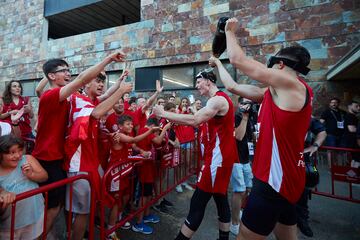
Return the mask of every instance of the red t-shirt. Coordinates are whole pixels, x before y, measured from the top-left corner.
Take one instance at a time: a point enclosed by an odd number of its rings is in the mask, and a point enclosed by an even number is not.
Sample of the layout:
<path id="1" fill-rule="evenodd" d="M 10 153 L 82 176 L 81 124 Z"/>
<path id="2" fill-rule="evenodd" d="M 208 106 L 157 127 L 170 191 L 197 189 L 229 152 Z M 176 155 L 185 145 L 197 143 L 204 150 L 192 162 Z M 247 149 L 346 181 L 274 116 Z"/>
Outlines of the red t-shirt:
<path id="1" fill-rule="evenodd" d="M 110 133 L 116 132 L 119 128 L 118 127 L 118 120 L 119 116 L 122 116 L 120 115 L 119 115 L 114 112 L 112 113 L 108 116 L 106 120 L 105 125 L 107 129 Z"/>
<path id="2" fill-rule="evenodd" d="M 38 117 L 38 127 L 35 145 L 32 155 L 36 158 L 41 160 L 50 161 L 63 159 L 65 155 L 64 151 L 65 137 L 67 127 L 69 104 L 67 100 L 59 101 L 60 93 L 60 88 L 56 88 L 45 91 L 40 98 L 39 104 Z"/>
<path id="3" fill-rule="evenodd" d="M 30 125 L 30 117 L 28 113 L 24 113 L 20 119 L 19 123 L 19 127 L 21 131 L 21 136 L 23 137 L 27 137 L 32 131 L 32 129 Z M 8 104 L 4 103 L 3 108 L 3 113 L 5 113 L 12 110 L 20 110 L 24 105 L 28 104 L 29 100 L 29 97 L 22 98 L 24 97 L 20 96 L 19 95 L 19 100 L 18 104 L 16 104 L 13 102 L 12 102 Z M 12 123 L 11 119 L 11 115 L 3 120 L 5 122 Z"/>
<path id="4" fill-rule="evenodd" d="M 135 113 L 137 120 L 137 121 L 139 128 L 141 128 L 145 127 L 147 121 L 147 117 L 145 112 L 144 114 L 142 111 L 142 108 L 138 108 L 135 112 Z"/>
<path id="5" fill-rule="evenodd" d="M 139 124 L 138 121 L 138 117 L 136 111 L 126 110 L 124 110 L 124 115 L 126 115 L 131 116 L 133 120 L 133 124 L 134 128 Z"/>
<path id="6" fill-rule="evenodd" d="M 139 168 L 140 181 L 143 183 L 153 183 L 155 180 L 155 166 L 153 161 L 145 161 L 143 165 Z M 138 147 L 145 151 L 151 151 L 153 147 L 153 145 L 152 140 L 156 137 L 153 133 L 151 134 L 141 141 L 137 143 Z M 150 129 L 146 127 L 139 129 L 138 135 L 140 135 L 148 131 Z"/>

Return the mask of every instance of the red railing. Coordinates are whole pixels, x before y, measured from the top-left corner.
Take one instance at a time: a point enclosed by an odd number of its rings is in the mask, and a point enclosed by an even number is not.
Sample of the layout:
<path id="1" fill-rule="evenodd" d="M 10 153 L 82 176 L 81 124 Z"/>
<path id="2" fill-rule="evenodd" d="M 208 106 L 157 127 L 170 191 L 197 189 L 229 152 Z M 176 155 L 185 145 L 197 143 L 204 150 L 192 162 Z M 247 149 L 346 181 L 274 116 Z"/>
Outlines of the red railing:
<path id="1" fill-rule="evenodd" d="M 130 181 L 130 203 L 136 201 L 136 174 L 141 166 L 148 161 L 153 161 L 157 170 L 157 178 L 154 184 L 154 194 L 151 200 L 145 204 L 143 202 L 139 202 L 139 207 L 131 209 L 128 215 L 120 220 L 115 226 L 110 229 L 105 229 L 105 195 L 103 194 L 99 204 L 100 210 L 100 239 L 105 239 L 105 237 L 118 229 L 128 221 L 132 220 L 136 216 L 143 211 L 154 204 L 160 199 L 171 191 L 179 184 L 185 181 L 195 174 L 197 174 L 200 167 L 200 161 L 198 149 L 198 144 L 195 142 L 191 142 L 190 148 L 186 150 L 184 149 L 179 149 L 179 164 L 173 163 L 171 158 L 169 162 L 163 159 L 158 159 L 159 155 L 153 159 L 145 159 L 141 157 L 130 157 L 127 162 L 120 162 L 115 164 L 107 170 L 102 179 L 102 189 L 108 191 L 109 189 L 109 180 L 112 171 L 122 171 L 119 178 L 119 187 L 123 181 Z M 143 191 L 138 199 L 142 199 Z M 116 201 L 120 201 L 121 196 L 119 196 Z M 173 172 L 173 176 L 171 179 L 171 170 Z M 120 194 L 120 186 L 117 193 Z"/>
<path id="2" fill-rule="evenodd" d="M 360 149 L 341 148 L 335 147 L 321 147 L 316 155 L 316 162 L 319 162 L 319 157 L 321 154 L 325 161 L 325 165 L 330 163 L 331 185 L 331 192 L 321 191 L 317 186 L 313 191 L 314 194 L 320 195 L 337 199 L 344 200 L 356 203 L 360 203 L 360 198 L 354 198 L 353 191 L 353 184 L 360 184 L 360 168 L 355 168 L 351 166 L 351 162 L 354 154 L 360 154 Z M 341 194 L 335 192 L 335 182 L 340 182 L 347 183 L 349 191 L 348 196 Z M 320 175 L 320 181 L 325 178 Z"/>
<path id="3" fill-rule="evenodd" d="M 41 239 L 45 240 L 47 237 L 46 229 L 47 217 L 48 195 L 49 191 L 60 187 L 66 185 L 70 184 L 70 204 L 67 225 L 67 239 L 70 239 L 71 235 L 72 203 L 72 196 L 73 190 L 72 183 L 78 180 L 83 179 L 88 181 L 90 185 L 90 189 L 94 184 L 89 176 L 90 175 L 82 174 L 77 176 L 72 177 L 56 182 L 40 187 L 36 189 L 25 192 L 17 195 L 15 200 L 11 206 L 11 223 L 10 236 L 10 240 L 14 240 L 14 232 L 16 219 L 15 215 L 16 207 L 16 203 L 24 199 L 29 198 L 38 194 L 44 194 L 45 201 L 44 212 L 44 216 L 43 233 Z M 94 240 L 94 227 L 95 199 L 95 195 L 94 191 L 91 191 L 91 201 L 89 219 L 90 217 L 89 224 L 89 240 Z"/>

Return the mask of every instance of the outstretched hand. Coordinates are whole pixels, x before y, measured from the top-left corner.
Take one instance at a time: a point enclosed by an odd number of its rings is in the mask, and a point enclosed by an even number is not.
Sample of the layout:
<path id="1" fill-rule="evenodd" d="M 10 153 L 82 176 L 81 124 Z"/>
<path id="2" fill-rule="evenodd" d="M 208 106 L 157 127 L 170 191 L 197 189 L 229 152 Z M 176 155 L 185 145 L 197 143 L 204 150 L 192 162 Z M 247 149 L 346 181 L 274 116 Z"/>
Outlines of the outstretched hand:
<path id="1" fill-rule="evenodd" d="M 236 31 L 237 26 L 238 24 L 238 20 L 235 18 L 231 18 L 227 20 L 226 23 L 225 28 L 225 32 L 229 32 L 228 31 L 235 33 Z"/>
<path id="2" fill-rule="evenodd" d="M 209 65 L 212 67 L 216 67 L 217 65 L 220 61 L 217 57 L 213 56 L 209 58 Z"/>
<path id="3" fill-rule="evenodd" d="M 118 81 L 122 82 L 120 81 L 126 80 L 126 79 L 129 74 L 129 69 L 125 69 L 121 75 L 118 80 Z"/>
<path id="4" fill-rule="evenodd" d="M 162 116 L 165 111 L 164 112 L 164 107 L 161 105 L 155 105 L 153 108 L 153 114 L 155 114 L 157 116 L 162 117 Z"/>
<path id="5" fill-rule="evenodd" d="M 126 57 L 126 54 L 120 50 L 119 50 L 115 52 L 109 55 L 109 56 L 112 61 L 119 62 L 124 62 Z"/>
<path id="6" fill-rule="evenodd" d="M 129 82 L 122 81 L 120 84 L 120 87 L 124 92 L 125 93 L 131 92 L 133 88 L 133 84 Z"/>
<path id="7" fill-rule="evenodd" d="M 159 80 L 156 80 L 156 91 L 157 93 L 161 93 L 163 90 L 163 86 L 161 86 L 161 84 Z"/>

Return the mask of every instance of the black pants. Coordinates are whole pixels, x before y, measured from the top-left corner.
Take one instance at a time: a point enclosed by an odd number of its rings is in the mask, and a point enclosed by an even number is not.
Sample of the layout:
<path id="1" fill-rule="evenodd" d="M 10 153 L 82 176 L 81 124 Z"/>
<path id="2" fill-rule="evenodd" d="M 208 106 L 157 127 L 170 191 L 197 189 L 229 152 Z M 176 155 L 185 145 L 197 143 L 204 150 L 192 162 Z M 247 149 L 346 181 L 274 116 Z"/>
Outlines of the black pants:
<path id="1" fill-rule="evenodd" d="M 308 202 L 309 199 L 311 195 L 311 190 L 307 188 L 305 188 L 300 198 L 296 204 L 297 221 L 299 224 L 299 221 L 303 222 L 307 222 L 309 217 Z"/>

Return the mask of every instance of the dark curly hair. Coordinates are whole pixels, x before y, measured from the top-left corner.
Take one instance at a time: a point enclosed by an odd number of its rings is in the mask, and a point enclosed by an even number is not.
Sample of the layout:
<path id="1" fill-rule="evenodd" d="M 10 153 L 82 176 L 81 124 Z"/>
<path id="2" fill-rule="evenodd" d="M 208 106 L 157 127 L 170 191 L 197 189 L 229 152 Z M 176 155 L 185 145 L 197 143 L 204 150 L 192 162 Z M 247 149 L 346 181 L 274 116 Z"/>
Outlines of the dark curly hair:
<path id="1" fill-rule="evenodd" d="M 6 86 L 4 91 L 3 94 L 3 100 L 5 104 L 9 104 L 13 101 L 12 97 L 11 90 L 12 83 L 16 82 L 19 83 L 21 90 L 20 94 L 22 95 L 23 93 L 23 88 L 21 82 L 17 80 L 11 80 Z"/>

